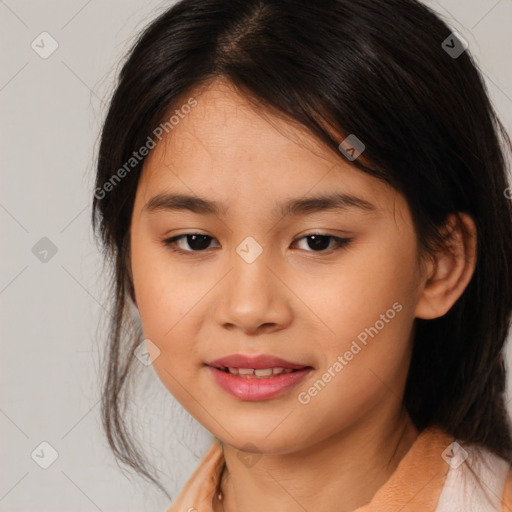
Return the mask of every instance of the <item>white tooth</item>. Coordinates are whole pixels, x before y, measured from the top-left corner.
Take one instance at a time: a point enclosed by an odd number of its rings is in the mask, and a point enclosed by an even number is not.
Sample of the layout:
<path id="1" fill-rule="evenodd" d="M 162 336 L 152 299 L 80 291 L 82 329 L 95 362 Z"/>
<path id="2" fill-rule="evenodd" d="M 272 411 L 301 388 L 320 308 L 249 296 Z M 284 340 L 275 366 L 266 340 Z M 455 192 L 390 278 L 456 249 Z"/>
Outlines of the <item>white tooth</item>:
<path id="1" fill-rule="evenodd" d="M 237 368 L 233 368 L 229 367 L 228 369 L 230 374 L 237 375 L 239 374 L 237 373 L 239 373 Z"/>
<path id="2" fill-rule="evenodd" d="M 288 369 L 284 369 L 283 373 L 290 373 L 294 370 L 293 369 L 287 368 Z"/>
<path id="3" fill-rule="evenodd" d="M 268 368 L 264 369 L 255 369 L 254 372 L 256 376 L 261 377 L 267 377 L 272 375 L 273 374 L 273 370 L 271 368 Z"/>
<path id="4" fill-rule="evenodd" d="M 240 368 L 238 369 L 239 375 L 253 375 L 254 373 L 254 369 L 248 369 Z"/>
<path id="5" fill-rule="evenodd" d="M 273 373 L 274 375 L 278 375 L 282 373 L 283 373 L 284 369 L 279 367 L 275 368 L 273 368 Z"/>

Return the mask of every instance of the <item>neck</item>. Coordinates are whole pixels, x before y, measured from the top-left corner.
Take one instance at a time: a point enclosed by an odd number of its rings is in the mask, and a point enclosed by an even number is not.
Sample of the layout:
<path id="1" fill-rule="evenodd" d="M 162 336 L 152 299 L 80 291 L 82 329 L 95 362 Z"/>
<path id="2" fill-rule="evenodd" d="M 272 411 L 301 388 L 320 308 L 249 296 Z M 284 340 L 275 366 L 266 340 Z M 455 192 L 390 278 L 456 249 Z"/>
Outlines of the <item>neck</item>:
<path id="1" fill-rule="evenodd" d="M 303 512 L 307 510 L 321 510 L 325 512 L 350 512 L 368 503 L 380 487 L 387 481 L 418 436 L 418 432 L 407 414 L 399 409 L 383 420 L 382 411 L 373 411 L 372 418 L 361 418 L 360 422 L 300 451 L 286 454 L 265 454 L 251 468 L 244 465 L 238 449 L 228 445 L 224 446 L 225 469 L 220 483 L 221 501 L 216 500 L 215 510 L 222 512 L 253 512 L 276 509 L 282 512 Z"/>

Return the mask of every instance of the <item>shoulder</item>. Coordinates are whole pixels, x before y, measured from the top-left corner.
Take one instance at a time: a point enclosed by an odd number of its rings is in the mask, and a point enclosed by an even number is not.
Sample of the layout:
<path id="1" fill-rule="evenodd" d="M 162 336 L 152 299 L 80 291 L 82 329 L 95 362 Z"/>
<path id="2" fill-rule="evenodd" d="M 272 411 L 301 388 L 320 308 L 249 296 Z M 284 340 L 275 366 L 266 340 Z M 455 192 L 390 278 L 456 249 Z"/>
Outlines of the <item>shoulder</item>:
<path id="1" fill-rule="evenodd" d="M 512 468 L 509 462 L 492 453 L 485 448 L 474 445 L 460 446 L 455 440 L 454 444 L 456 455 L 450 462 L 444 485 L 435 512 L 464 512 L 470 510 L 476 512 L 512 512 Z"/>
<path id="2" fill-rule="evenodd" d="M 509 469 L 506 476 L 503 495 L 502 496 L 502 507 L 501 512 L 512 512 L 512 467 L 509 466 Z"/>
<path id="3" fill-rule="evenodd" d="M 215 438 L 213 444 L 201 461 L 167 512 L 212 512 L 212 498 L 218 483 L 219 478 L 224 465 L 224 460 L 222 448 L 217 438 Z"/>

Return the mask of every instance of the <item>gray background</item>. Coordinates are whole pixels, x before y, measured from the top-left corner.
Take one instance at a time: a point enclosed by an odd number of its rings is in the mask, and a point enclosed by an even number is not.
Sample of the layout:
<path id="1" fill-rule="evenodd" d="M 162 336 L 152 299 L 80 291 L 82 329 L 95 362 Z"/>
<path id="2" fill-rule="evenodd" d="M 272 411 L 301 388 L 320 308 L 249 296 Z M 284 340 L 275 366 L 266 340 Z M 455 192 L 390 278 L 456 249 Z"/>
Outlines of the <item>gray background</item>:
<path id="1" fill-rule="evenodd" d="M 165 511 L 171 503 L 157 489 L 136 478 L 131 480 L 118 467 L 100 430 L 98 372 L 107 306 L 101 261 L 89 225 L 93 180 L 94 158 L 100 126 L 121 58 L 140 29 L 172 2 L 121 0 L 98 1 L 0 0 L 2 64 L 0 68 L 1 169 L 0 216 L 2 247 L 0 283 L 2 354 L 0 372 L 0 511 Z M 151 367 L 141 367 L 134 423 L 168 490 L 175 497 L 211 443 L 211 436 L 177 404 L 157 379 Z M 512 126 L 512 5 L 510 0 L 444 0 L 426 2 L 437 10 L 451 26 L 465 37 L 485 76 L 490 95 L 510 134 Z M 59 43 L 56 51 L 44 60 L 30 45 L 45 30 Z M 48 442 L 59 454 L 49 469 L 42 469 L 31 456 L 35 449 L 41 464 L 52 452 L 39 443 Z M 47 242 L 46 236 L 57 250 L 53 256 Z M 39 52 L 50 49 L 49 38 Z"/>

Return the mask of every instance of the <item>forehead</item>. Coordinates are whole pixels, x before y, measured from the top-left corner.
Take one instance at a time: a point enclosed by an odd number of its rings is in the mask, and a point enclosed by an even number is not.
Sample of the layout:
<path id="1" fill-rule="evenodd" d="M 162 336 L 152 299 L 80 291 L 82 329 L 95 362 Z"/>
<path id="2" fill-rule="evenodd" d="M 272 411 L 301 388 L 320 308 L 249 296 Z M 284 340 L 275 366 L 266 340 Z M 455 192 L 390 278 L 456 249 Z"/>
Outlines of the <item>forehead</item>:
<path id="1" fill-rule="evenodd" d="M 192 95 L 198 104 L 187 113 L 181 113 L 179 121 L 162 139 L 147 157 L 139 184 L 140 193 L 147 197 L 166 191 L 184 192 L 204 196 L 214 196 L 220 203 L 229 204 L 234 200 L 255 203 L 267 199 L 323 194 L 328 191 L 364 195 L 375 204 L 384 207 L 388 195 L 396 192 L 387 185 L 350 165 L 341 154 L 336 154 L 315 138 L 305 127 L 260 108 L 228 84 L 218 81 Z M 180 111 L 180 106 L 176 105 L 173 112 Z"/>
<path id="2" fill-rule="evenodd" d="M 193 95 L 198 104 L 187 114 L 182 116 L 177 125 L 167 133 L 161 143 L 151 156 L 151 160 L 164 159 L 169 152 L 168 164 L 178 159 L 182 165 L 184 160 L 196 160 L 227 163 L 244 161 L 248 163 L 254 161 L 278 164 L 282 158 L 307 159 L 325 167 L 335 160 L 331 152 L 327 150 L 308 132 L 306 128 L 291 120 L 278 117 L 277 113 L 271 114 L 267 108 L 259 106 L 249 98 L 244 96 L 227 82 L 218 80 L 213 82 Z M 274 160 L 276 156 L 282 156 L 278 161 Z M 180 110 L 178 104 L 173 111 Z M 187 153 L 193 147 L 193 152 Z"/>

